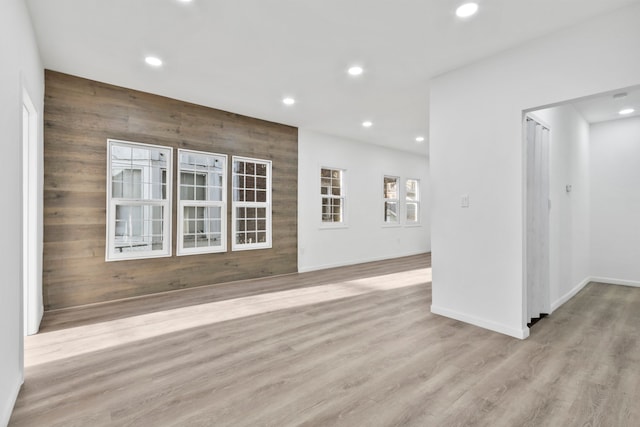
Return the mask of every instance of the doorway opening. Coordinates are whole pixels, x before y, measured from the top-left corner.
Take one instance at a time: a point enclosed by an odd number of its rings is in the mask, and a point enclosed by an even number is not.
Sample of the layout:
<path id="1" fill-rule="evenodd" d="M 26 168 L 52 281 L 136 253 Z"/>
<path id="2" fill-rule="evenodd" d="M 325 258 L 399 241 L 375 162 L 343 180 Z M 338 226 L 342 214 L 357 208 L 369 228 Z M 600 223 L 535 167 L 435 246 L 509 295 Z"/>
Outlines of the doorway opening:
<path id="1" fill-rule="evenodd" d="M 637 219 L 640 214 L 640 139 L 640 85 L 615 90 L 525 111 L 523 119 L 523 180 L 525 184 L 524 195 L 524 272 L 523 325 L 532 324 L 538 312 L 551 314 L 591 282 L 640 287 L 640 230 L 637 226 Z M 548 171 L 538 170 L 530 165 L 537 155 L 528 144 L 528 139 L 542 132 L 545 127 L 550 129 L 548 148 Z M 544 290 L 541 304 L 533 301 L 533 305 L 540 305 L 541 309 L 531 309 L 532 299 L 530 284 L 531 277 L 542 274 L 547 278 L 548 290 Z M 548 178 L 547 187 L 540 191 L 537 203 L 532 203 L 532 171 Z M 548 224 L 538 224 L 537 233 L 531 234 L 531 203 L 539 208 L 542 221 L 548 218 Z M 548 215 L 544 215 L 544 192 L 548 188 Z"/>

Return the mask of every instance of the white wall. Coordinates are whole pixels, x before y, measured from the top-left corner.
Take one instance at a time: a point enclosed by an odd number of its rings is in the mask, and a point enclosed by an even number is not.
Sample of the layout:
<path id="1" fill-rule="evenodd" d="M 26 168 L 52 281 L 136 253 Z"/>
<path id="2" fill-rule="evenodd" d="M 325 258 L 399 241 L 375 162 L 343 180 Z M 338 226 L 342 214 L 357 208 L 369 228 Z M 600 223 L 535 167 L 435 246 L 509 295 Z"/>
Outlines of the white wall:
<path id="1" fill-rule="evenodd" d="M 640 128 L 640 117 L 631 118 L 594 124 L 591 127 L 591 168 L 592 196 L 591 200 L 592 222 L 592 276 L 599 281 L 640 286 Z"/>
<path id="2" fill-rule="evenodd" d="M 429 204 L 429 177 L 427 157 L 343 139 L 300 129 L 299 134 L 298 230 L 299 272 L 423 253 L 430 251 Z M 383 192 L 382 183 L 384 174 L 401 177 L 403 186 L 406 178 L 418 178 L 421 184 L 421 226 L 400 226 L 390 227 L 383 224 L 382 196 Z M 340 228 L 323 228 L 321 221 L 320 167 L 332 167 L 345 169 L 347 226 Z M 401 215 L 405 212 L 403 207 Z"/>
<path id="3" fill-rule="evenodd" d="M 573 296 L 587 283 L 590 276 L 590 190 L 589 167 L 590 163 L 589 124 L 570 104 L 536 111 L 531 114 L 542 120 L 550 129 L 550 197 L 551 201 L 550 216 L 550 304 L 553 311 Z M 567 184 L 572 186 L 571 192 L 566 191 Z"/>
<path id="4" fill-rule="evenodd" d="M 0 425 L 6 425 L 23 379 L 23 345 L 21 267 L 21 211 L 22 201 L 21 186 L 22 132 L 21 128 L 22 116 L 22 91 L 25 86 L 41 118 L 44 92 L 43 70 L 39 57 L 34 35 L 25 2 L 21 0 L 4 0 L 0 7 L 0 57 L 2 61 L 0 65 L 0 128 L 2 136 L 3 163 L 0 169 L 0 184 L 4 209 L 0 209 L 0 223 L 5 225 L 0 242 L 0 270 L 2 274 L 0 291 Z M 42 139 L 40 135 L 39 146 L 39 158 L 42 159 Z M 40 226 L 40 237 L 43 232 Z"/>
<path id="5" fill-rule="evenodd" d="M 520 338 L 529 336 L 525 318 L 523 284 L 523 248 L 524 180 L 522 126 L 522 111 L 528 110 L 640 83 L 640 55 L 637 42 L 640 38 L 640 5 L 634 5 L 529 43 L 467 67 L 443 75 L 432 80 L 430 103 L 430 157 L 432 189 L 433 312 L 451 317 Z M 470 195 L 470 208 L 460 208 L 461 194 Z"/>

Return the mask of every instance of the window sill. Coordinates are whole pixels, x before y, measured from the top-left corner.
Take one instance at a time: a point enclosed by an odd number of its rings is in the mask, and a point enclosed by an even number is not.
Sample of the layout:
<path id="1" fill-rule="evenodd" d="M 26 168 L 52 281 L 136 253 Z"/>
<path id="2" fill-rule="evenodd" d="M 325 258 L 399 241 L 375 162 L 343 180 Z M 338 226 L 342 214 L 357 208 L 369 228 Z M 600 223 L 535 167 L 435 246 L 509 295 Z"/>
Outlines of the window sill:
<path id="1" fill-rule="evenodd" d="M 411 224 L 405 224 L 404 227 L 412 228 L 421 227 L 422 227 L 422 224 L 420 223 L 415 223 Z"/>
<path id="2" fill-rule="evenodd" d="M 319 230 L 324 230 L 343 229 L 347 229 L 350 227 L 346 224 L 342 223 L 334 225 L 324 225 L 324 224 L 318 227 Z"/>
<path id="3" fill-rule="evenodd" d="M 380 226 L 383 228 L 401 228 L 402 226 L 402 224 L 392 224 L 384 223 Z"/>

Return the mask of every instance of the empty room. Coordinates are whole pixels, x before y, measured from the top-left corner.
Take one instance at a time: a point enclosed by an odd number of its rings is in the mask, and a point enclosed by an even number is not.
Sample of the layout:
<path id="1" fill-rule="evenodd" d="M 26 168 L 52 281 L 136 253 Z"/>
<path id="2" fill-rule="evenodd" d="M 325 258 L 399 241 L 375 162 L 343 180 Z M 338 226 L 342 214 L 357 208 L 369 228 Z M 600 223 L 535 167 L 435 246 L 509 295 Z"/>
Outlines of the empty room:
<path id="1" fill-rule="evenodd" d="M 0 299 L 0 426 L 637 426 L 640 419 L 640 207 L 640 0 L 412 0 L 406 1 L 4 0 L 0 6 L 0 116 L 5 162 L 0 174 L 4 201 Z"/>

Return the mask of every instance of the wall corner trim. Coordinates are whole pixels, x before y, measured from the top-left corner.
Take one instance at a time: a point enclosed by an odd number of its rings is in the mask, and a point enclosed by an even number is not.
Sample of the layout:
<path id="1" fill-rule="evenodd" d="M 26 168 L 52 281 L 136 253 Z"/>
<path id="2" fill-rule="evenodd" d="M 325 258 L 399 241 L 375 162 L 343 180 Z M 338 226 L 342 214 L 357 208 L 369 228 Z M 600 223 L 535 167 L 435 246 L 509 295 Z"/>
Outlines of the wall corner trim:
<path id="1" fill-rule="evenodd" d="M 431 312 L 435 314 L 447 317 L 489 330 L 520 339 L 526 339 L 529 335 L 529 328 L 524 328 L 520 329 L 511 327 L 500 323 L 485 319 L 480 318 L 445 308 L 433 305 L 431 307 Z"/>
<path id="2" fill-rule="evenodd" d="M 615 285 L 635 287 L 640 287 L 640 281 L 637 281 L 621 279 L 601 277 L 590 277 L 589 280 L 591 282 L 595 282 L 608 284 Z"/>
<path id="3" fill-rule="evenodd" d="M 18 383 L 14 388 L 12 393 L 2 409 L 0 413 L 0 426 L 8 426 L 10 419 L 18 397 L 21 387 L 25 380 L 21 379 Z"/>

